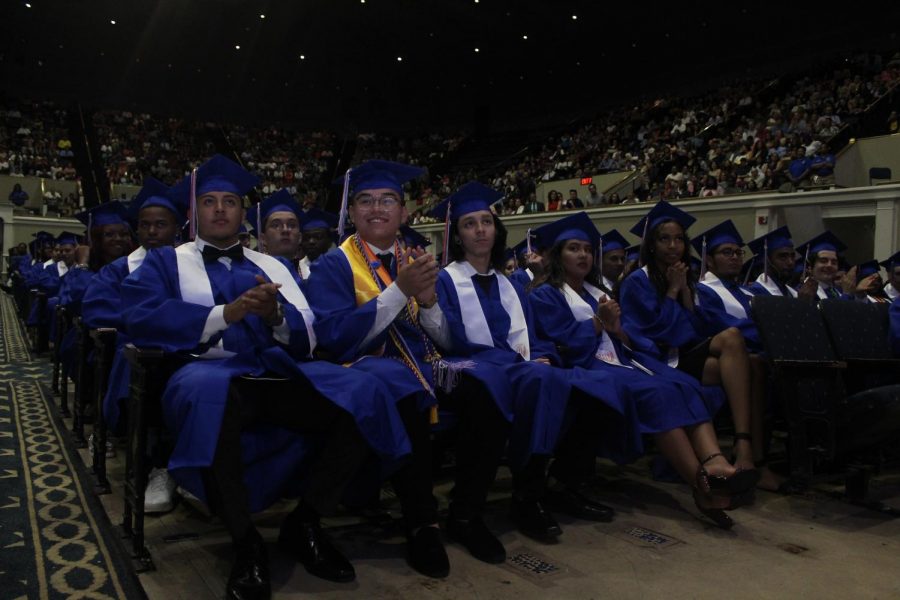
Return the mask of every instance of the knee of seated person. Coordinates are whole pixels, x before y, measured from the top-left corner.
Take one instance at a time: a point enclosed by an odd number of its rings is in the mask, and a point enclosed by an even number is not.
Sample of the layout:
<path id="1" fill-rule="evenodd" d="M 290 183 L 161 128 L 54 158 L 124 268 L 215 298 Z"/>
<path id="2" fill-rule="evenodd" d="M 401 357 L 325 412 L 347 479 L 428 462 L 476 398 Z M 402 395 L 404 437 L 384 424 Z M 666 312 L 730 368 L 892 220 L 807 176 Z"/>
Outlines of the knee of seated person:
<path id="1" fill-rule="evenodd" d="M 745 341 L 740 331 L 734 327 L 729 327 L 718 334 L 717 337 L 720 337 L 721 342 L 727 346 L 737 349 L 745 349 Z"/>

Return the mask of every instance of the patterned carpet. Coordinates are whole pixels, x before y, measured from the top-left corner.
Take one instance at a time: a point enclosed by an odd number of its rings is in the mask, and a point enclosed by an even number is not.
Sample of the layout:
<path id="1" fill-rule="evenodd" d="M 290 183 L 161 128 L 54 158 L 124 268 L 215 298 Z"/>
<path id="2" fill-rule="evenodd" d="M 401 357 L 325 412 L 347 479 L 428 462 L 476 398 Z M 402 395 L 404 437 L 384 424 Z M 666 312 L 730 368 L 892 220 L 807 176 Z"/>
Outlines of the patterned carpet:
<path id="1" fill-rule="evenodd" d="M 0 448 L 0 597 L 9 599 L 30 598 L 137 598 L 143 595 L 112 528 L 96 498 L 91 495 L 92 482 L 79 456 L 72 446 L 64 423 L 57 415 L 57 407 L 49 387 L 51 365 L 46 358 L 34 358 L 29 354 L 24 333 L 10 296 L 0 293 Z"/>

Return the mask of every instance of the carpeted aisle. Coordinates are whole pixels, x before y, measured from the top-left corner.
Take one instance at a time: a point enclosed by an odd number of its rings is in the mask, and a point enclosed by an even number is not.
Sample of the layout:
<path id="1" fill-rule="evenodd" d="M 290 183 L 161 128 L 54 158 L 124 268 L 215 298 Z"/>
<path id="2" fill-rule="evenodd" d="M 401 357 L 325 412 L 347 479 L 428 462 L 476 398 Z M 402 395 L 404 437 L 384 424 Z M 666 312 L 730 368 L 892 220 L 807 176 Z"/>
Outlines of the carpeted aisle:
<path id="1" fill-rule="evenodd" d="M 70 443 L 70 434 L 57 414 L 57 406 L 49 387 L 51 365 L 46 358 L 31 358 L 10 296 L 0 293 L 0 462 L 0 597 L 5 599 L 82 597 L 93 598 L 138 598 L 143 596 L 127 558 L 123 556 L 116 534 L 96 498 L 91 495 L 92 483 L 79 456 Z"/>

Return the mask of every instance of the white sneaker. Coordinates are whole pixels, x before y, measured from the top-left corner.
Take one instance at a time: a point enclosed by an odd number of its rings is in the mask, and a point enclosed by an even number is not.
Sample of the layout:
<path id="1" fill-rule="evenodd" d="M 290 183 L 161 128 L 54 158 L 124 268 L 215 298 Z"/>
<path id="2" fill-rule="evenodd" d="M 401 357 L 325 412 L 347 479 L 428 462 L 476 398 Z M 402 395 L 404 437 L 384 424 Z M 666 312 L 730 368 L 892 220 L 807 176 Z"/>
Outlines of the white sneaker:
<path id="1" fill-rule="evenodd" d="M 173 506 L 173 494 L 176 487 L 176 483 L 164 468 L 155 468 L 150 472 L 148 483 L 145 494 L 144 509 L 145 513 L 163 513 L 172 510 Z"/>

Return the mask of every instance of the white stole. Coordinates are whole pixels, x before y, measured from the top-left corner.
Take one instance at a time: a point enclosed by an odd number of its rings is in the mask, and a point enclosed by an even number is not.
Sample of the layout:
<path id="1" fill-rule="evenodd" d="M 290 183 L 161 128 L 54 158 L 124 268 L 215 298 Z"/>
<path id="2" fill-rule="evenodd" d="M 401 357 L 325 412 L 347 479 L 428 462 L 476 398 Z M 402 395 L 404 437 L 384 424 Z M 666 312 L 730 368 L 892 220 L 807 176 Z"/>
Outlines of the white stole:
<path id="1" fill-rule="evenodd" d="M 65 275 L 68 272 L 69 268 L 64 261 L 60 261 L 56 263 L 59 275 L 61 277 Z"/>
<path id="2" fill-rule="evenodd" d="M 827 299 L 831 297 L 827 294 L 827 289 L 831 289 L 827 286 L 826 286 L 821 282 L 817 282 L 818 285 L 817 290 L 817 295 L 818 299 Z"/>
<path id="3" fill-rule="evenodd" d="M 724 285 L 724 284 L 716 275 L 711 272 L 707 271 L 701 281 L 700 285 L 703 285 L 715 292 L 723 302 L 727 314 L 736 318 L 744 319 L 748 318 L 745 308 Z"/>
<path id="4" fill-rule="evenodd" d="M 900 292 L 896 289 L 895 289 L 891 283 L 884 286 L 884 291 L 888 298 L 892 301 L 899 297 L 900 297 Z"/>
<path id="5" fill-rule="evenodd" d="M 491 347 L 494 345 L 490 329 L 478 298 L 472 278 L 478 272 L 466 261 L 454 261 L 445 267 L 454 285 L 458 297 L 467 340 L 472 343 Z M 510 328 L 506 337 L 509 346 L 527 360 L 530 360 L 530 346 L 527 325 L 522 307 L 516 290 L 505 276 L 491 269 L 486 275 L 495 275 L 498 283 L 501 304 L 510 318 Z"/>
<path id="6" fill-rule="evenodd" d="M 610 290 L 613 290 L 615 285 L 613 281 L 601 275 L 602 282 L 605 287 Z"/>
<path id="7" fill-rule="evenodd" d="M 756 280 L 756 283 L 760 284 L 764 288 L 773 296 L 781 296 L 783 295 L 780 289 L 772 277 L 761 273 Z M 797 292 L 789 286 L 785 285 L 785 287 L 790 295 L 790 297 L 797 297 Z"/>
<path id="8" fill-rule="evenodd" d="M 309 257 L 305 257 L 299 261 L 299 273 L 301 277 L 304 281 L 308 280 L 310 273 L 310 262 L 308 258 Z"/>
<path id="9" fill-rule="evenodd" d="M 534 281 L 534 273 L 529 269 L 531 268 L 526 268 L 525 271 L 526 275 L 530 278 L 528 279 Z"/>
<path id="10" fill-rule="evenodd" d="M 41 264 L 43 264 L 43 268 L 46 268 L 50 266 L 56 262 L 51 258 L 46 261 Z"/>
<path id="11" fill-rule="evenodd" d="M 594 315 L 594 311 L 588 303 L 566 282 L 561 289 L 575 319 L 580 322 L 591 320 Z M 604 362 L 619 366 L 628 366 L 622 364 L 617 355 L 614 344 L 605 329 L 601 333 L 600 339 L 595 352 L 595 357 Z M 583 287 L 599 304 L 601 296 L 605 296 L 600 289 L 584 282 Z"/>
<path id="12" fill-rule="evenodd" d="M 127 260 L 128 272 L 133 273 L 142 263 L 148 251 L 143 246 L 139 246 L 138 248 L 128 255 Z"/>
<path id="13" fill-rule="evenodd" d="M 182 299 L 186 302 L 211 307 L 215 306 L 211 285 L 201 253 L 194 242 L 189 242 L 175 248 L 179 283 Z M 277 259 L 243 247 L 244 257 L 262 270 L 271 282 L 281 284 L 279 291 L 284 298 L 300 312 L 304 320 L 308 336 L 311 356 L 316 344 L 316 339 L 313 327 L 314 315 L 305 297 L 288 269 Z M 217 345 L 202 356 L 216 358 L 235 355 L 234 353 L 224 350 L 221 339 Z"/>

